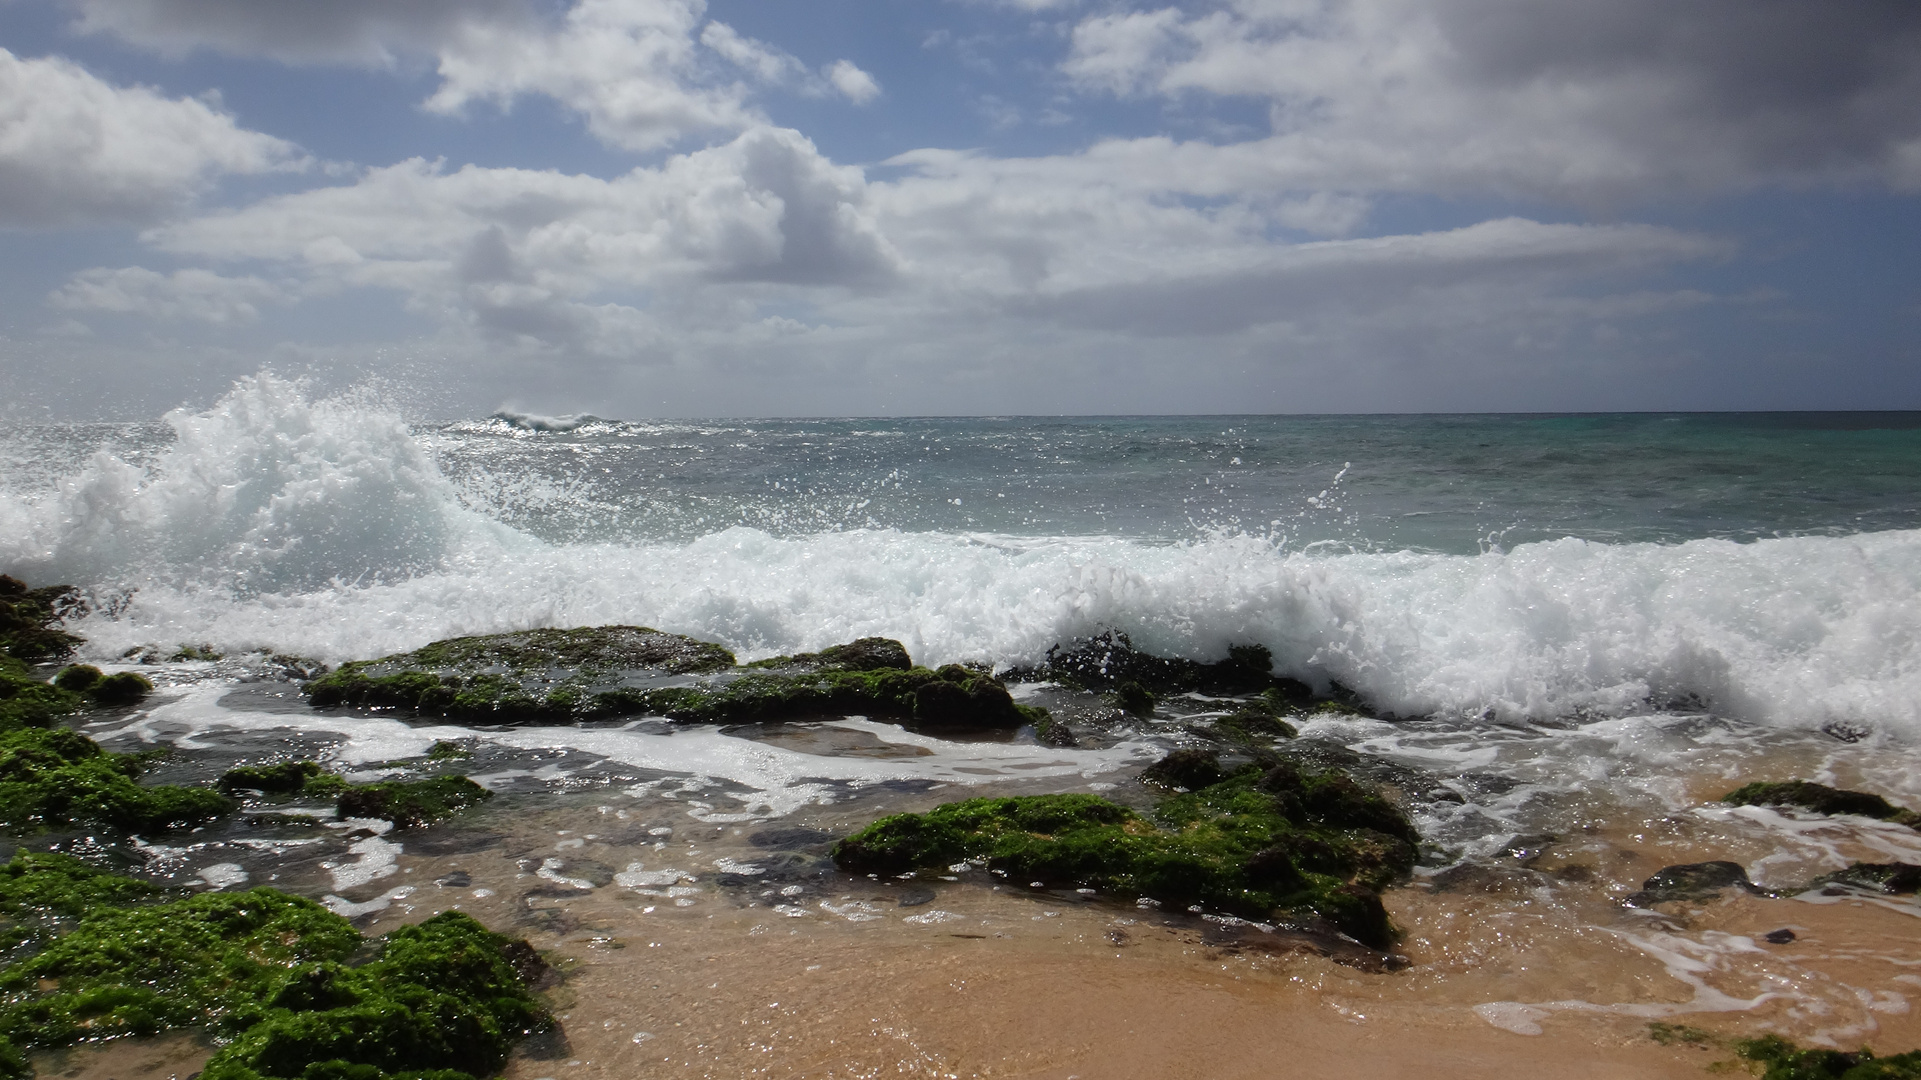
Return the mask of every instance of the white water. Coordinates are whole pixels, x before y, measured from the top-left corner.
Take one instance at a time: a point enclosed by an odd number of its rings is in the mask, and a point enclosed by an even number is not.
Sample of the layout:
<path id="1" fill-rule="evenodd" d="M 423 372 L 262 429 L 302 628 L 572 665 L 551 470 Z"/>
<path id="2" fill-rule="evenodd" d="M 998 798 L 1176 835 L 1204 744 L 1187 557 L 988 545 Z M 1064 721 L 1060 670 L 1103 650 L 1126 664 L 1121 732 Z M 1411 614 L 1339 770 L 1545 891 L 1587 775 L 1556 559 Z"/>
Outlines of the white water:
<path id="1" fill-rule="evenodd" d="M 207 412 L 168 414 L 177 440 L 145 468 L 101 454 L 54 489 L 0 491 L 0 568 L 35 582 L 77 581 L 96 597 L 97 613 L 73 626 L 100 658 L 140 644 L 207 643 L 223 650 L 269 649 L 336 661 L 410 648 L 441 637 L 531 627 L 635 622 L 727 643 L 745 658 L 821 646 L 873 633 L 901 639 L 919 661 L 1033 661 L 1055 644 L 1112 627 L 1153 653 L 1211 658 L 1244 641 L 1270 646 L 1280 671 L 1319 683 L 1338 679 L 1393 714 L 1485 714 L 1497 721 L 1585 712 L 1620 716 L 1689 697 L 1723 715 L 1801 728 L 1837 721 L 1921 734 L 1921 531 L 1654 546 L 1561 540 L 1465 557 L 1419 553 L 1331 554 L 1285 550 L 1262 538 L 1227 535 L 1167 546 L 1110 538 L 1018 537 L 860 530 L 787 537 L 736 527 L 685 543 L 547 545 L 497 522 L 461 495 L 399 418 L 358 397 L 310 401 L 297 384 L 263 376 L 246 380 Z"/>

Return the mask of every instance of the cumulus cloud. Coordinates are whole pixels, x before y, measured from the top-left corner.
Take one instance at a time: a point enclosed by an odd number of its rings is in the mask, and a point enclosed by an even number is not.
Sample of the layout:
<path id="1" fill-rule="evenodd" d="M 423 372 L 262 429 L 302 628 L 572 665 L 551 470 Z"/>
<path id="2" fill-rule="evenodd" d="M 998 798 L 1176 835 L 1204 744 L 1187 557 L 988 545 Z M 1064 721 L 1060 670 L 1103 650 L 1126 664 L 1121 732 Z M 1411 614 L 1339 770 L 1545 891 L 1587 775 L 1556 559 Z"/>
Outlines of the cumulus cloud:
<path id="1" fill-rule="evenodd" d="M 418 308 L 516 340 L 601 351 L 648 338 L 647 320 L 626 300 L 648 290 L 793 285 L 814 288 L 879 288 L 898 274 L 900 258 L 876 227 L 861 170 L 830 163 L 805 137 L 784 129 L 756 128 L 723 145 L 671 158 L 658 168 L 640 168 L 611 180 L 555 172 L 468 166 L 455 171 L 418 159 L 368 172 L 354 184 L 287 195 L 154 231 L 149 239 L 171 252 L 226 260 L 261 259 L 291 264 L 318 281 L 402 290 Z"/>
<path id="2" fill-rule="evenodd" d="M 144 87 L 116 87 L 61 58 L 23 59 L 0 48 L 0 226 L 41 227 L 147 219 L 182 205 L 222 173 L 257 173 L 300 166 L 304 159 L 285 141 L 239 127 L 231 117 L 197 98 L 172 99 Z"/>
<path id="3" fill-rule="evenodd" d="M 186 268 L 169 275 L 138 267 L 96 268 L 80 272 L 48 298 L 53 306 L 69 310 L 137 314 L 168 320 L 185 319 L 221 326 L 252 322 L 259 318 L 258 304 L 282 299 L 281 291 L 272 284 L 256 277 L 224 277 L 202 269 Z"/>
<path id="4" fill-rule="evenodd" d="M 1275 184 L 1318 189 L 1487 191 L 1589 201 L 1778 184 L 1878 182 L 1901 188 L 1921 187 L 1921 7 L 1899 0 L 1870 0 L 1840 8 L 1771 0 L 1710 0 L 1681 7 L 1655 0 L 1594 4 L 1509 0 L 1232 0 L 1198 11 L 1177 7 L 1104 13 L 1080 21 L 1062 69 L 1085 89 L 1123 95 L 1252 97 L 1269 102 L 1272 136 L 1246 146 Z"/>
<path id="5" fill-rule="evenodd" d="M 477 23 L 463 25 L 456 40 L 442 49 L 438 66 L 443 83 L 425 104 L 429 110 L 455 114 L 474 101 L 491 101 L 505 108 L 523 94 L 545 94 L 583 115 L 591 132 L 607 143 L 637 151 L 667 146 L 691 133 L 747 128 L 759 117 L 747 102 L 748 90 L 739 83 L 708 83 L 695 35 L 705 8 L 698 0 L 580 0 L 552 32 L 530 34 L 513 24 Z"/>

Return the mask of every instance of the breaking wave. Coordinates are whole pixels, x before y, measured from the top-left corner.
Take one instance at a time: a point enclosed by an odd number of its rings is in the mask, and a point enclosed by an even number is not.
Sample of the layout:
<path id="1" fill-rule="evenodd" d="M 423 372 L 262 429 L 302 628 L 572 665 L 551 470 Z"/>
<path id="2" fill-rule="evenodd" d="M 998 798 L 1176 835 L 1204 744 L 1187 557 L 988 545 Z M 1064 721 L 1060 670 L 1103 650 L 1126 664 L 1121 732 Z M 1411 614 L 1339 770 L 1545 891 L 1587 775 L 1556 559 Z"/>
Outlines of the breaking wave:
<path id="1" fill-rule="evenodd" d="M 1921 733 L 1921 531 L 1614 546 L 1568 538 L 1475 555 L 1306 552 L 1248 535 L 1212 535 L 1168 545 L 1110 537 L 1014 536 L 866 529 L 784 536 L 737 526 L 686 542 L 546 543 L 516 531 L 450 481 L 401 418 L 355 395 L 313 401 L 299 384 L 264 375 L 244 380 L 209 410 L 168 414 L 173 441 L 143 465 L 103 452 L 50 489 L 0 491 L 0 569 L 37 582 L 74 581 L 93 593 L 95 611 L 76 628 L 102 656 L 145 643 L 203 642 L 228 651 L 263 648 L 335 661 L 410 648 L 437 638 L 537 626 L 639 623 L 724 642 L 749 658 L 877 634 L 900 638 L 921 661 L 1031 662 L 1055 644 L 1111 628 L 1153 653 L 1214 659 L 1239 642 L 1266 644 L 1283 674 L 1354 687 L 1381 710 L 1402 715 L 1485 715 L 1491 722 L 1686 707 L 1795 727 L 1841 723 Z"/>

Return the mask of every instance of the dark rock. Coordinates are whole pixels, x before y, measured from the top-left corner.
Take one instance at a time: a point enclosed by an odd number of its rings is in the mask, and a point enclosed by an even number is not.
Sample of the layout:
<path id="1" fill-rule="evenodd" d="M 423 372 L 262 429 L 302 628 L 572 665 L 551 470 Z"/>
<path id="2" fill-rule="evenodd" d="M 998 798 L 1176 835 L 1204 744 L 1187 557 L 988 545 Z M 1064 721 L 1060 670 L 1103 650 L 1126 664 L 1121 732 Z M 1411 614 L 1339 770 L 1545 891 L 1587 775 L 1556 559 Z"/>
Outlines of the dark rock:
<path id="1" fill-rule="evenodd" d="M 827 843 L 834 839 L 834 834 L 826 830 L 801 827 L 778 827 L 758 831 L 747 836 L 747 842 L 758 848 L 787 850 L 808 848 Z"/>
<path id="2" fill-rule="evenodd" d="M 1797 939 L 1796 933 L 1792 929 L 1782 928 L 1763 935 L 1763 940 L 1769 943 L 1778 945 L 1791 943 Z"/>
<path id="3" fill-rule="evenodd" d="M 1141 775 L 1142 780 L 1168 787 L 1193 791 L 1208 787 L 1227 778 L 1216 753 L 1195 749 L 1179 749 L 1171 752 L 1157 763 L 1148 767 Z"/>
<path id="4" fill-rule="evenodd" d="M 373 818 L 391 821 L 399 830 L 423 826 L 492 797 L 493 793 L 463 776 L 442 776 L 413 781 L 392 781 L 349 787 L 338 796 L 337 811 L 343 817 Z"/>
<path id="5" fill-rule="evenodd" d="M 1195 789 L 1160 800 L 1152 821 L 1123 806 L 1090 794 L 974 799 L 883 819 L 835 845 L 833 859 L 847 872 L 887 875 L 969 861 L 1034 888 L 1093 888 L 1114 897 L 1145 897 L 1180 906 L 1199 904 L 1254 918 L 1327 923 L 1363 943 L 1379 947 L 1394 936 L 1377 890 L 1404 878 L 1415 859 L 1413 826 L 1381 797 L 1337 773 L 1305 773 L 1293 767 L 1280 795 L 1269 791 L 1264 772 L 1252 765 L 1225 776 L 1213 754 L 1179 750 L 1157 766 L 1170 786 Z"/>
<path id="6" fill-rule="evenodd" d="M 903 907 L 924 905 L 934 900 L 937 894 L 933 889 L 924 887 L 907 888 L 898 898 L 898 905 Z"/>
<path id="7" fill-rule="evenodd" d="M 1921 889 L 1921 866 L 1897 862 L 1883 864 L 1855 863 L 1840 871 L 1819 877 L 1809 884 L 1810 889 L 1828 885 L 1848 885 L 1889 894 L 1912 894 Z"/>
<path id="8" fill-rule="evenodd" d="M 1751 894 L 1763 894 L 1763 890 L 1753 884 L 1739 864 L 1728 861 L 1711 861 L 1701 863 L 1676 865 L 1663 868 L 1644 882 L 1642 890 L 1625 898 L 1623 902 L 1633 907 L 1648 907 L 1658 903 L 1672 901 L 1700 901 L 1712 899 L 1729 888 L 1737 888 Z"/>
<path id="9" fill-rule="evenodd" d="M 59 629 L 58 625 L 66 615 L 79 613 L 83 606 L 78 593 L 72 586 L 57 586 L 35 589 L 10 576 L 0 574 L 0 655 L 28 662 L 44 662 L 66 658 L 83 639 Z"/>
<path id="10" fill-rule="evenodd" d="M 1721 801 L 1732 805 L 1788 806 L 1826 815 L 1849 814 L 1890 821 L 1913 827 L 1921 827 L 1921 816 L 1911 810 L 1893 805 L 1881 796 L 1870 793 L 1839 789 L 1804 781 L 1750 783 L 1723 796 Z"/>
<path id="11" fill-rule="evenodd" d="M 1157 697 L 1140 683 L 1130 680 L 1119 684 L 1115 692 L 1115 705 L 1126 714 L 1145 717 L 1152 715 L 1157 704 Z"/>

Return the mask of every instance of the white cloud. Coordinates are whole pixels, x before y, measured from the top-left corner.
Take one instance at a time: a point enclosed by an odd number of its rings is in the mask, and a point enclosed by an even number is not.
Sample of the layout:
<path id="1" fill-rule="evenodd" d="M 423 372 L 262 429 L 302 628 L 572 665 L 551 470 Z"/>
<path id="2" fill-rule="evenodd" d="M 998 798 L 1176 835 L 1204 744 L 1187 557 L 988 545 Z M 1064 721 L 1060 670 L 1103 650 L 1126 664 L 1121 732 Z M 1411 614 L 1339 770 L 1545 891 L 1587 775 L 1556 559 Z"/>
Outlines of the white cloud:
<path id="1" fill-rule="evenodd" d="M 468 167 L 452 172 L 419 159 L 368 172 L 357 183 L 269 199 L 237 211 L 209 215 L 152 232 L 151 241 L 174 253 L 222 259 L 267 259 L 293 265 L 317 281 L 400 290 L 418 309 L 512 339 L 599 349 L 645 337 L 635 298 L 661 289 L 684 294 L 769 287 L 862 288 L 883 285 L 899 272 L 899 258 L 877 230 L 860 170 L 834 165 L 793 131 L 758 127 L 719 147 L 678 156 L 611 180 L 546 171 Z"/>
<path id="2" fill-rule="evenodd" d="M 256 304 L 284 299 L 277 287 L 256 277 L 227 278 L 202 269 L 187 268 L 165 275 L 140 267 L 96 268 L 80 272 L 48 298 L 54 307 L 70 310 L 136 314 L 168 320 L 185 319 L 221 326 L 252 322 L 260 316 Z"/>
<path id="3" fill-rule="evenodd" d="M 285 141 L 238 127 L 232 118 L 199 99 L 171 99 L 144 87 L 115 87 L 61 58 L 22 59 L 0 48 L 0 226 L 41 227 L 151 218 L 180 206 L 222 173 L 256 173 L 299 166 L 304 159 Z"/>
<path id="4" fill-rule="evenodd" d="M 747 71 L 762 82 L 776 84 L 801 76 L 806 70 L 803 64 L 789 53 L 755 39 L 743 37 L 728 24 L 710 20 L 701 31 L 700 42 L 734 65 Z"/>
<path id="5" fill-rule="evenodd" d="M 1921 138 L 1921 7 L 1905 3 L 1847 8 L 1715 0 L 1679 7 L 1656 0 L 1620 0 L 1603 4 L 1523 0 L 1233 0 L 1201 11 L 1172 7 L 1091 16 L 1077 25 L 1063 71 L 1085 88 L 1125 95 L 1253 97 L 1269 101 L 1273 137 L 1246 145 L 1246 156 L 1262 158 L 1269 183 L 1300 189 L 1487 191 L 1589 201 L 1776 184 L 1875 182 L 1921 187 L 1911 150 Z"/>
<path id="6" fill-rule="evenodd" d="M 551 33 L 528 33 L 513 24 L 467 23 L 439 55 L 440 88 L 425 103 L 430 110 L 455 114 L 474 101 L 491 101 L 504 108 L 524 94 L 543 94 L 584 115 L 590 131 L 606 143 L 634 150 L 658 149 L 693 133 L 742 129 L 757 121 L 742 84 L 706 82 L 694 34 L 705 7 L 697 0 L 580 0 Z"/>
<path id="7" fill-rule="evenodd" d="M 856 104 L 866 104 L 879 96 L 881 92 L 879 84 L 871 75 L 848 60 L 842 59 L 825 68 L 824 75 L 836 90 Z"/>

